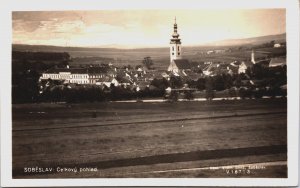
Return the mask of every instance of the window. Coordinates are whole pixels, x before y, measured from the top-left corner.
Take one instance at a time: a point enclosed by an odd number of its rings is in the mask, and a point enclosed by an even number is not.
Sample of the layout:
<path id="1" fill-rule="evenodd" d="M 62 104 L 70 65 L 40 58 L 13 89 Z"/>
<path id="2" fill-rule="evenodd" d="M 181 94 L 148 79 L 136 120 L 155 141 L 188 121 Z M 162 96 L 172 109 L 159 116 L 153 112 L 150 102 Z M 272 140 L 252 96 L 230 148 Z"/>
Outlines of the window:
<path id="1" fill-rule="evenodd" d="M 172 46 L 172 51 L 174 51 L 174 46 Z"/>
<path id="2" fill-rule="evenodd" d="M 179 51 L 178 54 L 179 55 L 180 55 Z"/>
<path id="3" fill-rule="evenodd" d="M 178 45 L 178 50 L 179 52 L 180 48 Z"/>
<path id="4" fill-rule="evenodd" d="M 171 54 L 174 55 L 174 53 Z"/>

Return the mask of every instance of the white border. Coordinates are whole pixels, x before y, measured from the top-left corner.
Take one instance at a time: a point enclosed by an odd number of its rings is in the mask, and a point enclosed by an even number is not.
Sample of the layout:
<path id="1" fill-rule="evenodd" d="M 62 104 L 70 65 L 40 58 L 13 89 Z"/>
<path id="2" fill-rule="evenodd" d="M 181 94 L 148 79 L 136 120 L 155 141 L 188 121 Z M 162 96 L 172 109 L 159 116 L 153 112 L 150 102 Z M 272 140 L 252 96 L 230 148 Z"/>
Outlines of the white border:
<path id="1" fill-rule="evenodd" d="M 296 186 L 298 183 L 298 157 L 299 93 L 299 5 L 297 0 L 255 0 L 250 1 L 234 0 L 187 0 L 183 1 L 175 0 L 166 0 L 157 2 L 146 0 L 101 0 L 97 1 L 93 0 L 13 0 L 5 2 L 1 2 L 0 19 L 1 28 L 0 41 L 1 56 L 0 57 L 1 66 L 0 70 L 1 82 L 0 88 L 1 94 L 0 102 L 1 106 L 1 186 L 11 186 L 15 187 L 26 186 L 30 187 L 43 186 L 125 186 L 200 186 Z M 157 179 L 153 178 L 141 179 L 124 178 L 120 179 L 49 179 L 38 179 L 30 180 L 12 179 L 12 156 L 11 109 L 11 46 L 12 38 L 11 11 L 32 10 L 100 10 L 123 9 L 223 9 L 225 8 L 229 9 L 240 8 L 246 9 L 263 8 L 287 8 L 286 22 L 287 30 L 287 37 L 288 85 L 288 178 L 284 179 L 256 178 L 170 178 L 161 178 Z"/>

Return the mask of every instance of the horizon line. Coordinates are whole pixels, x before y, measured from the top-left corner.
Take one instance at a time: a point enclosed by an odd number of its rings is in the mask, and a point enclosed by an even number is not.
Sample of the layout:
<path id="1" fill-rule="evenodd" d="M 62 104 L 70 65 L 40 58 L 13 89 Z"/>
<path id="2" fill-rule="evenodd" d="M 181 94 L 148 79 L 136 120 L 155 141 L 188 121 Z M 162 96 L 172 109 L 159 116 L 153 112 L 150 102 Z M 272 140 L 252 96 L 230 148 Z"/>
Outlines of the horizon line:
<path id="1" fill-rule="evenodd" d="M 38 44 L 28 44 L 12 43 L 12 45 L 18 45 L 37 46 L 47 46 L 52 47 L 71 48 L 94 48 L 113 49 L 127 50 L 132 49 L 138 49 L 157 48 L 169 48 L 169 46 L 150 46 L 132 47 L 127 47 L 129 48 L 123 47 L 104 47 L 107 46 L 113 45 L 120 46 L 126 46 L 124 45 L 111 44 L 100 46 L 70 46 L 56 45 Z M 236 46 L 241 45 L 244 43 L 239 44 L 225 45 L 218 45 L 213 43 L 231 40 L 243 40 L 255 38 L 271 36 L 281 35 L 285 34 L 286 36 L 286 32 L 283 33 L 275 34 L 256 36 L 257 37 L 236 38 L 231 38 L 220 40 L 208 42 L 202 44 L 198 44 L 184 45 L 186 47 L 194 47 L 217 46 L 223 47 L 227 46 Z"/>

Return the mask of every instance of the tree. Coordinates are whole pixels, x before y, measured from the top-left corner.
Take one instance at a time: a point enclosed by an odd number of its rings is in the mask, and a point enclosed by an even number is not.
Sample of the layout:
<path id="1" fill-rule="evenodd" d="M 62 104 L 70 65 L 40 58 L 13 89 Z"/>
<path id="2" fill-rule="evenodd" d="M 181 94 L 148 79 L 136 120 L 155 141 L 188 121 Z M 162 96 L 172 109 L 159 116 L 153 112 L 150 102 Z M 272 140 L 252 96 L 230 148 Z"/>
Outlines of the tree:
<path id="1" fill-rule="evenodd" d="M 169 101 L 174 102 L 178 101 L 178 95 L 179 95 L 177 91 L 171 91 L 171 93 L 168 99 Z"/>
<path id="2" fill-rule="evenodd" d="M 222 75 L 218 75 L 214 77 L 215 87 L 215 88 L 217 91 L 221 91 L 225 89 L 225 83 L 223 78 Z"/>
<path id="3" fill-rule="evenodd" d="M 212 100 L 215 96 L 214 89 L 213 91 L 214 85 L 214 83 L 212 78 L 210 77 L 206 77 L 205 83 L 206 95 L 206 99 L 208 100 Z"/>
<path id="4" fill-rule="evenodd" d="M 205 88 L 205 78 L 199 78 L 197 81 L 197 89 L 202 90 L 206 89 Z"/>
<path id="5" fill-rule="evenodd" d="M 194 96 L 191 90 L 188 90 L 184 92 L 184 98 L 190 100 L 194 99 Z"/>
<path id="6" fill-rule="evenodd" d="M 152 57 L 147 56 L 149 57 L 146 57 L 144 58 L 142 63 L 143 63 L 144 66 L 148 69 L 154 69 L 152 68 L 153 62 L 151 58 Z"/>
<path id="7" fill-rule="evenodd" d="M 18 78 L 14 78 L 17 83 L 12 89 L 12 99 L 13 103 L 27 103 L 36 102 L 38 99 L 39 92 L 38 81 L 40 76 L 38 72 L 30 70 L 26 71 L 25 71 L 17 75 Z"/>
<path id="8" fill-rule="evenodd" d="M 183 82 L 181 78 L 182 77 L 176 76 L 171 76 L 170 81 L 170 86 L 173 88 L 179 88 L 183 86 Z"/>
<path id="9" fill-rule="evenodd" d="M 161 79 L 154 78 L 151 83 L 150 85 L 152 85 L 162 90 L 165 90 L 168 86 L 169 88 L 169 84 L 168 82 L 165 78 Z"/>
<path id="10" fill-rule="evenodd" d="M 230 88 L 233 86 L 233 79 L 231 75 L 229 74 L 224 74 L 222 75 L 224 80 L 224 85 L 225 89 L 229 89 Z"/>
<path id="11" fill-rule="evenodd" d="M 252 74 L 252 78 L 257 79 L 261 79 L 265 78 L 268 74 L 268 68 L 263 66 L 260 64 L 254 64 L 251 69 Z"/>

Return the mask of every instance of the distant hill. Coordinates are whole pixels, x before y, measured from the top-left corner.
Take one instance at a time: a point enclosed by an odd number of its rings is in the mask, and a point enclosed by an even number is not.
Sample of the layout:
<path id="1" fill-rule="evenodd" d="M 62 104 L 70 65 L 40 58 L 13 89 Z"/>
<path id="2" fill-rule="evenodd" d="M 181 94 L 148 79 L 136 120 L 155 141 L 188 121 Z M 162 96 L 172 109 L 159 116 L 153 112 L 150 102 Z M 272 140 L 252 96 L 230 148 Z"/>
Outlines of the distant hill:
<path id="1" fill-rule="evenodd" d="M 72 61 L 70 65 L 94 64 L 105 63 L 112 63 L 118 66 L 129 65 L 135 66 L 141 64 L 144 58 L 150 56 L 154 63 L 156 68 L 166 69 L 169 64 L 170 59 L 169 54 L 169 47 L 167 43 L 165 47 L 157 48 L 147 48 L 125 49 L 112 48 L 88 47 L 64 47 L 58 46 L 36 45 L 28 45 L 12 44 L 12 51 L 35 52 L 53 52 L 58 53 L 67 52 L 71 57 Z M 250 58 L 251 48 L 260 49 L 263 51 L 269 51 L 274 52 L 274 50 L 281 51 L 285 49 L 273 49 L 273 46 L 269 49 L 261 49 L 264 48 L 262 44 L 269 43 L 274 40 L 276 42 L 285 42 L 286 34 L 282 34 L 278 35 L 274 35 L 243 39 L 238 39 L 226 40 L 199 46 L 186 46 L 183 44 L 184 51 L 183 56 L 191 61 L 231 61 L 237 59 L 241 59 Z M 206 55 L 206 52 L 213 50 L 238 51 L 236 52 L 230 52 L 230 54 L 218 53 L 216 54 Z"/>
<path id="2" fill-rule="evenodd" d="M 92 47 L 64 47 L 60 46 L 40 45 L 35 45 L 17 44 L 13 44 L 12 46 L 12 50 L 15 51 L 32 51 L 36 52 L 43 51 L 48 51 L 53 52 L 51 51 L 60 52 L 68 52 L 87 51 L 100 51 L 109 52 L 113 51 L 115 52 L 120 51 L 118 52 L 134 51 L 138 52 L 139 51 L 159 51 L 163 49 L 167 49 L 167 47 L 157 48 L 142 48 L 130 49 L 112 48 Z"/>
<path id="3" fill-rule="evenodd" d="M 100 47 L 65 47 L 58 46 L 38 45 L 29 45 L 17 44 L 13 44 L 11 48 L 15 51 L 33 51 L 66 52 L 75 52 L 84 51 L 95 52 L 99 51 L 104 52 L 128 52 L 132 51 L 137 52 L 159 52 L 163 51 L 168 52 L 168 46 L 159 48 L 145 48 L 127 49 Z M 261 44 L 267 42 L 269 42 L 273 40 L 277 42 L 285 42 L 286 40 L 286 33 L 283 33 L 283 34 L 263 36 L 250 38 L 240 39 L 230 39 L 219 41 L 208 43 L 204 45 L 197 45 L 192 47 L 190 46 L 184 46 L 184 48 L 193 48 L 197 47 L 199 49 L 203 49 L 211 47 L 220 46 L 228 46 L 247 45 L 245 44 L 254 45 Z"/>
<path id="4" fill-rule="evenodd" d="M 226 46 L 243 45 L 249 44 L 253 45 L 256 45 L 272 41 L 273 40 L 280 43 L 282 42 L 286 42 L 286 33 L 282 33 L 284 34 L 272 35 L 256 37 L 241 39 L 230 39 L 219 41 L 208 43 L 205 45 L 222 46 Z"/>

